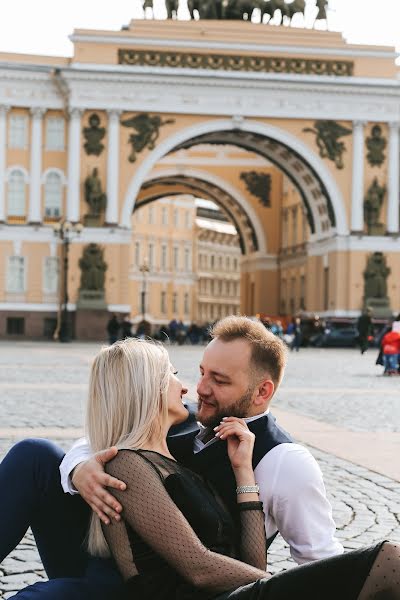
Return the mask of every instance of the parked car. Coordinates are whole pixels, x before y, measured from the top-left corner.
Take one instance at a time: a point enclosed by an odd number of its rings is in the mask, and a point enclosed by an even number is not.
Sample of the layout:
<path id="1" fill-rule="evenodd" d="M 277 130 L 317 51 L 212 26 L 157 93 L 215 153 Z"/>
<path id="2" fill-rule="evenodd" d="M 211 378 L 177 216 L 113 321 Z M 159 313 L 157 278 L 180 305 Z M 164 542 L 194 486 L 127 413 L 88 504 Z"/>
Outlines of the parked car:
<path id="1" fill-rule="evenodd" d="M 328 322 L 323 332 L 310 338 L 310 345 L 316 347 L 356 347 L 358 340 L 358 332 L 355 326 L 351 324 L 346 324 L 346 326 L 338 326 L 335 324 L 330 324 Z"/>

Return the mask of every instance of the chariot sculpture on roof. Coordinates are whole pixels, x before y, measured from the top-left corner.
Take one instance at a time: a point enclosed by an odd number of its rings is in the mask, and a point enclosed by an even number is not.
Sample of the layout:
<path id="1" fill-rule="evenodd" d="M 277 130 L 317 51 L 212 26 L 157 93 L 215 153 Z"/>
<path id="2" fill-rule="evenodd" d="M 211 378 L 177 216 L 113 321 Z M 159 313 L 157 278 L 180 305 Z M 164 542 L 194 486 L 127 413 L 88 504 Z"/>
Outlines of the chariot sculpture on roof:
<path id="1" fill-rule="evenodd" d="M 180 4 L 186 4 L 190 14 L 191 19 L 218 20 L 226 19 L 229 20 L 251 20 L 253 16 L 254 11 L 258 10 L 261 23 L 265 22 L 265 15 L 268 15 L 268 21 L 279 18 L 281 24 L 290 24 L 295 14 L 302 14 L 304 18 L 306 7 L 306 0 L 293 0 L 289 3 L 284 0 L 165 0 L 165 6 L 168 19 L 177 19 Z M 315 19 L 314 24 L 318 21 L 327 19 L 327 13 L 329 0 L 316 0 L 316 9 L 318 9 Z M 143 0 L 142 5 L 145 16 L 150 13 L 154 16 L 153 0 Z"/>

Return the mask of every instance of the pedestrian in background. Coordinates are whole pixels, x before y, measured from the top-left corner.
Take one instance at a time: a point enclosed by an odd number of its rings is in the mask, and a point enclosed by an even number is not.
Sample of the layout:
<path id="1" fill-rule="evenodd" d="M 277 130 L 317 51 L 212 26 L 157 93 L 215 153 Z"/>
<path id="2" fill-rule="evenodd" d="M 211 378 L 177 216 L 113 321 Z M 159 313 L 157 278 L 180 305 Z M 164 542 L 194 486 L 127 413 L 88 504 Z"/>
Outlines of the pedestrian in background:
<path id="1" fill-rule="evenodd" d="M 120 324 L 117 318 L 116 314 L 113 314 L 109 320 L 107 324 L 107 329 L 109 344 L 111 345 L 117 341 L 120 328 Z"/>
<path id="2" fill-rule="evenodd" d="M 358 340 L 360 348 L 361 354 L 365 353 L 369 346 L 369 337 L 373 335 L 372 316 L 372 308 L 367 308 L 362 314 L 359 318 L 357 324 L 358 336 Z"/>
<path id="3" fill-rule="evenodd" d="M 129 315 L 126 315 L 123 320 L 121 326 L 122 339 L 124 339 L 128 337 L 132 337 L 132 323 Z"/>

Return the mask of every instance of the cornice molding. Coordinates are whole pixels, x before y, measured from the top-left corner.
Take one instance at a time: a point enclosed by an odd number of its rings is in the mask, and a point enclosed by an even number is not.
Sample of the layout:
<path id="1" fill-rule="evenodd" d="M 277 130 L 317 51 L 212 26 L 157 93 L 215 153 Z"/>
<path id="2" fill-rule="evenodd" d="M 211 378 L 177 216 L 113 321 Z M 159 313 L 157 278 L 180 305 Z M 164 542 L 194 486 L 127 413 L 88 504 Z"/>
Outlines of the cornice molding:
<path id="1" fill-rule="evenodd" d="M 144 38 L 129 36 L 123 36 L 91 34 L 72 34 L 69 38 L 73 43 L 82 42 L 117 45 L 120 46 L 125 45 L 133 47 L 164 48 L 168 47 L 175 48 L 218 50 L 227 50 L 237 52 L 243 51 L 247 52 L 264 53 L 278 53 L 291 55 L 296 54 L 315 56 L 330 56 L 384 58 L 392 58 L 394 61 L 398 55 L 395 51 L 381 50 L 374 48 L 374 50 L 362 48 L 331 48 L 321 47 L 299 46 L 293 45 L 283 46 L 275 44 L 250 44 L 219 42 L 211 41 L 207 39 L 203 41 L 189 40 L 173 40 L 154 38 Z"/>

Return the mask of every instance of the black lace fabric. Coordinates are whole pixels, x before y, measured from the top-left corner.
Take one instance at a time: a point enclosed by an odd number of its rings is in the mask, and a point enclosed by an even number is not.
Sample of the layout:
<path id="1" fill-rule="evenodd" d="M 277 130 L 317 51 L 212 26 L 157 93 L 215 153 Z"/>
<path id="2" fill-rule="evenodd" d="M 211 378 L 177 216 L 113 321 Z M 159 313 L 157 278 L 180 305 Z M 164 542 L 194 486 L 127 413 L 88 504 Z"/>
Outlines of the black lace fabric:
<path id="1" fill-rule="evenodd" d="M 264 520 L 262 510 L 246 510 L 241 512 L 241 530 L 240 549 L 236 550 L 236 537 L 231 517 L 200 477 L 169 459 L 155 452 L 123 450 L 107 466 L 107 472 L 127 483 L 126 492 L 112 491 L 123 506 L 123 519 L 104 528 L 104 532 L 111 551 L 125 580 L 131 580 L 144 597 L 170 598 L 181 596 L 165 591 L 172 587 L 176 590 L 185 583 L 190 585 L 193 590 L 205 590 L 213 595 L 237 588 L 265 577 L 266 555 Z"/>

